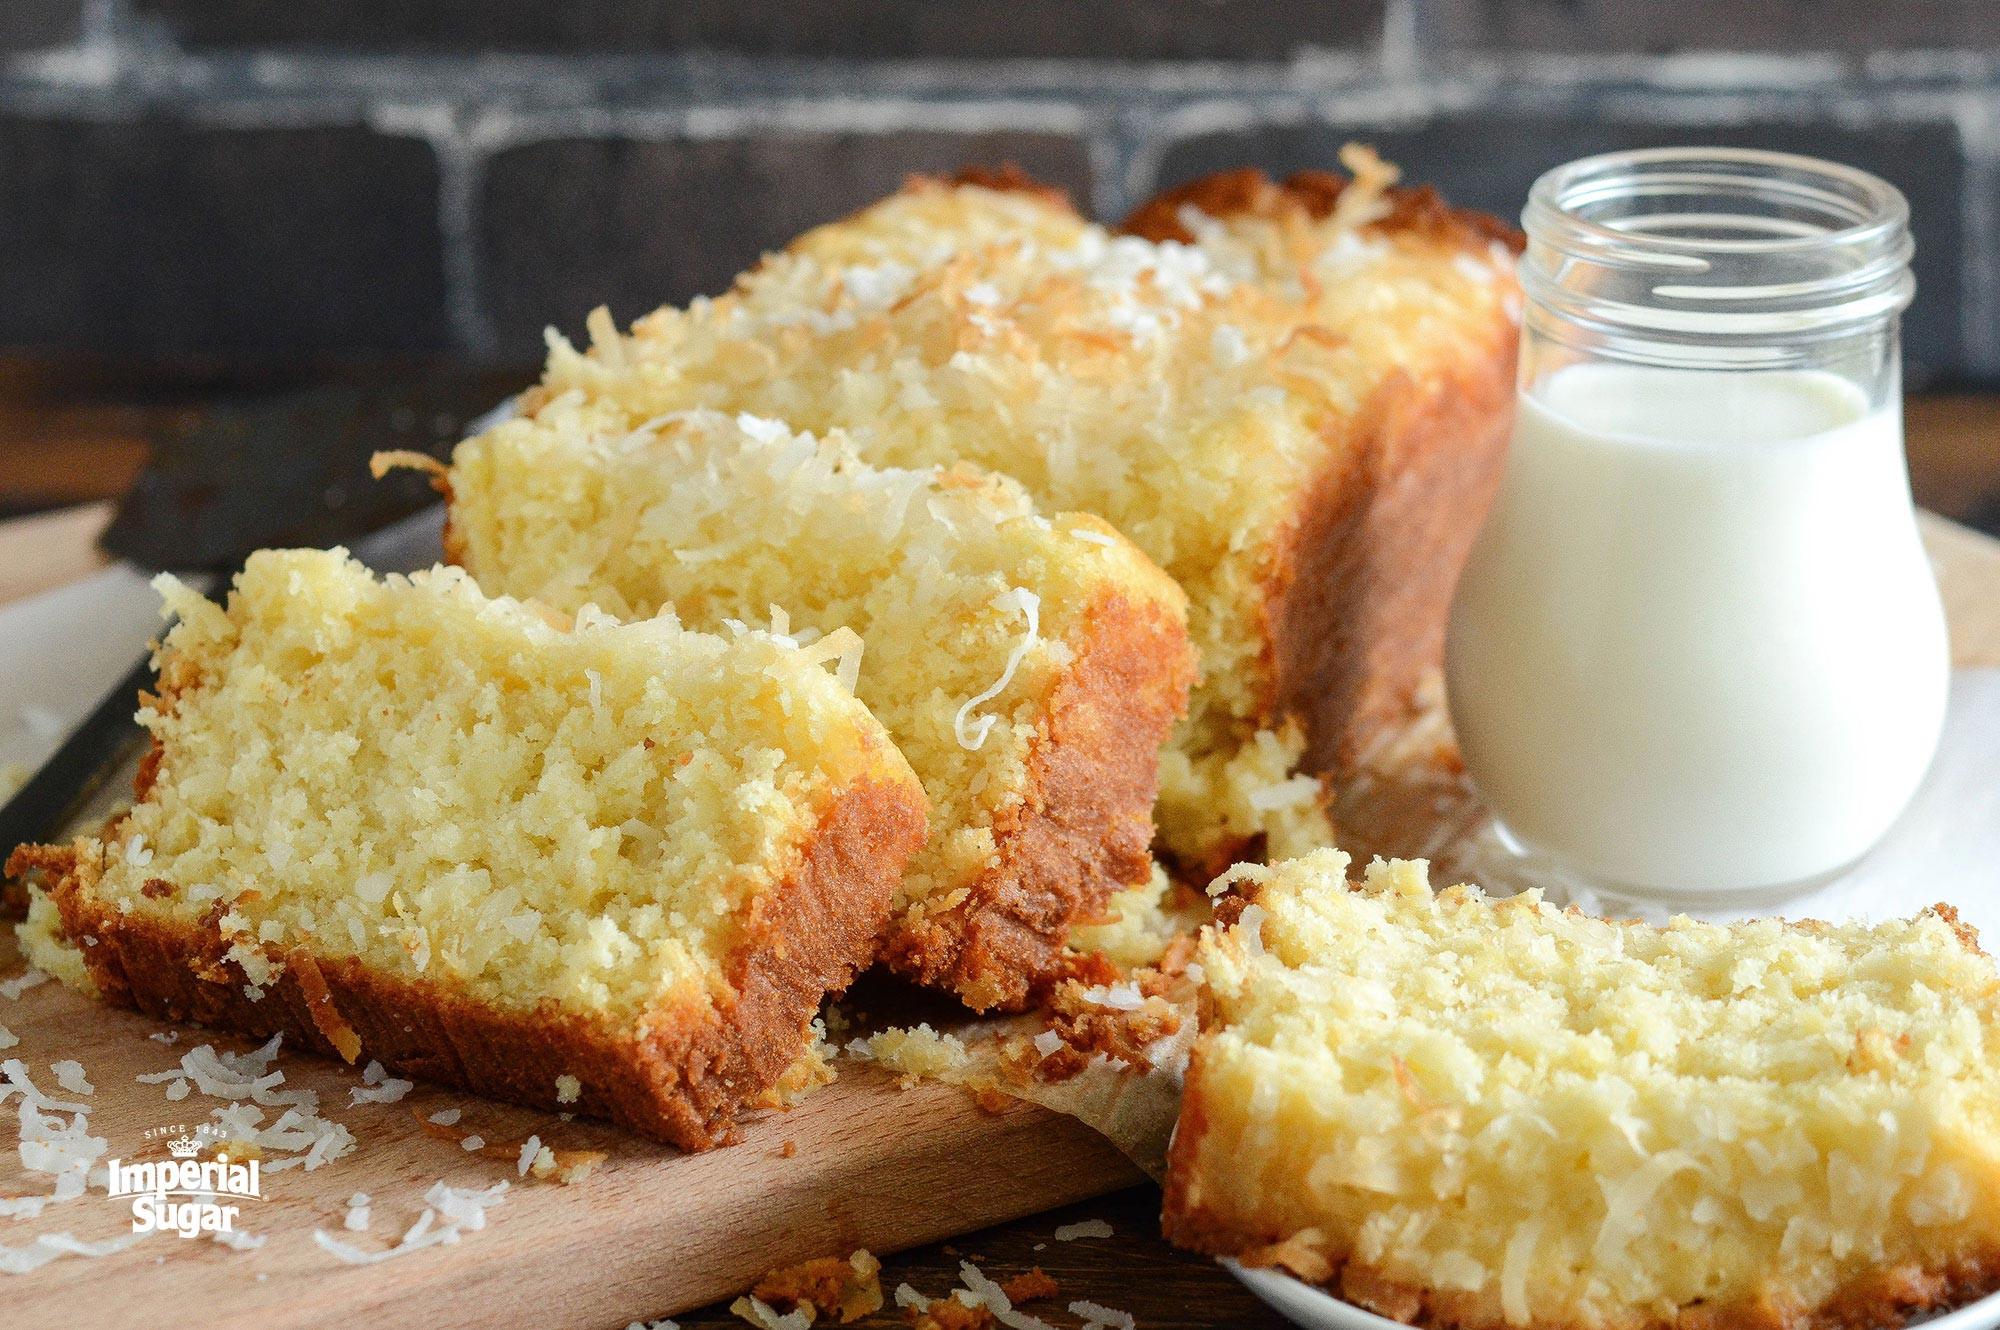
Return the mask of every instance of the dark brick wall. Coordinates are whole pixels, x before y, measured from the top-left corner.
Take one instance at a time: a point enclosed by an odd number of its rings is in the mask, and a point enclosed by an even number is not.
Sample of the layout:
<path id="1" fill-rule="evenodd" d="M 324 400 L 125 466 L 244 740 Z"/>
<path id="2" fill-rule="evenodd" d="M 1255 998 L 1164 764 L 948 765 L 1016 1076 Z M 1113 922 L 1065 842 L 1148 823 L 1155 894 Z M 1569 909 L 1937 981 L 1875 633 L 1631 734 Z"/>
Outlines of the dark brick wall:
<path id="1" fill-rule="evenodd" d="M 1040 134 L 902 131 L 883 133 L 778 133 L 697 141 L 557 138 L 525 144 L 495 154 L 483 175 L 477 243 L 484 300 L 502 347 L 532 345 L 547 324 L 577 332 L 588 309 L 603 302 L 623 323 L 663 303 L 726 289 L 748 255 L 779 247 L 801 230 L 849 212 L 895 189 L 910 172 L 948 172 L 969 161 L 1015 161 L 1039 177 L 1087 195 L 1090 170 L 1086 145 L 1076 137 Z"/>
<path id="2" fill-rule="evenodd" d="M 1732 0 L 1419 0 L 1424 34 L 1443 46 L 1605 52 L 1666 52 L 1692 49 L 1787 50 L 1820 49 L 1863 53 L 1894 48 L 2000 48 L 2000 16 L 1991 0 L 1803 0 L 1761 4 Z"/>
<path id="3" fill-rule="evenodd" d="M 6 0 L 0 7 L 0 52 L 35 49 L 58 45 L 76 40 L 83 32 L 84 0 Z"/>
<path id="4" fill-rule="evenodd" d="M 142 13 L 162 19 L 179 38 L 191 44 L 222 47 L 283 43 L 374 49 L 389 41 L 438 50 L 512 50 L 619 51 L 699 48 L 761 54 L 875 57 L 1087 57 L 1117 59 L 1282 58 L 1301 46 L 1367 47 L 1380 31 L 1384 5 L 1378 0 L 1034 0 L 966 3 L 961 0 L 579 0 L 553 4 L 546 0 L 349 0 L 337 5 L 286 4 L 263 0 L 136 0 Z"/>
<path id="5" fill-rule="evenodd" d="M 89 122 L 42 114 L 0 121 L 0 341 L 77 343 L 120 352 L 287 351 L 337 346 L 423 351 L 448 347 L 441 247 L 436 227 L 439 172 L 428 144 L 355 126 L 247 127 L 190 124 L 174 118 Z"/>
<path id="6" fill-rule="evenodd" d="M 356 0 L 335 6 L 252 0 L 0 0 L 0 344 L 247 359 L 443 350 L 492 364 L 534 361 L 545 323 L 575 330 L 592 304 L 607 302 L 621 319 L 708 290 L 790 235 L 894 187 L 906 172 L 1012 158 L 1114 218 L 1158 187 L 1246 161 L 1280 171 L 1330 163 L 1344 139 L 1361 137 L 1459 200 L 1511 216 L 1541 169 L 1587 152 L 1677 142 L 1752 144 L 1829 155 L 1879 172 L 1905 188 L 1915 212 L 1920 293 L 1905 334 L 1913 383 L 2000 382 L 2000 5 L 1993 0 L 1773 0 L 1761 5 L 1692 0 L 988 0 L 680 0 Z"/>

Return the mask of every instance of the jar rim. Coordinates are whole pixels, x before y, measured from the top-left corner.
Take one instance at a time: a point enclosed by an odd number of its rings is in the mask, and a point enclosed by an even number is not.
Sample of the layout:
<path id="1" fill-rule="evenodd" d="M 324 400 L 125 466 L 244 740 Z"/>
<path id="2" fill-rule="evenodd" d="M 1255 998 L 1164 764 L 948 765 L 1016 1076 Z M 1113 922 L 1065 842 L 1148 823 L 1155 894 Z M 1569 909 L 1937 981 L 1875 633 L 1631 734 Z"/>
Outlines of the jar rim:
<path id="1" fill-rule="evenodd" d="M 1695 146 L 1621 150 L 1575 160 L 1547 171 L 1534 182 L 1521 219 L 1530 232 L 1571 231 L 1603 245 L 1663 257 L 1681 255 L 1695 260 L 1706 254 L 1785 254 L 1836 246 L 1858 246 L 1877 238 L 1890 240 L 1909 223 L 1909 206 L 1902 192 L 1883 178 L 1852 166 L 1803 155 L 1761 149 Z M 1686 187 L 1729 181 L 1748 183 L 1835 211 L 1844 201 L 1853 218 L 1845 226 L 1798 230 L 1793 234 L 1748 238 L 1678 235 L 1606 225 L 1578 212 L 1579 205 L 1619 193 L 1633 194 L 1635 184 Z M 1814 188 L 1811 180 L 1846 189 Z"/>
<path id="2" fill-rule="evenodd" d="M 1835 334 L 1895 317 L 1914 295 L 1908 201 L 1894 185 L 1861 169 L 1802 155 L 1747 148 L 1690 146 L 1629 150 L 1586 157 L 1552 169 L 1534 183 L 1521 218 L 1530 242 L 1519 273 L 1528 299 L 1563 320 L 1678 342 L 1722 339 L 1763 341 Z"/>

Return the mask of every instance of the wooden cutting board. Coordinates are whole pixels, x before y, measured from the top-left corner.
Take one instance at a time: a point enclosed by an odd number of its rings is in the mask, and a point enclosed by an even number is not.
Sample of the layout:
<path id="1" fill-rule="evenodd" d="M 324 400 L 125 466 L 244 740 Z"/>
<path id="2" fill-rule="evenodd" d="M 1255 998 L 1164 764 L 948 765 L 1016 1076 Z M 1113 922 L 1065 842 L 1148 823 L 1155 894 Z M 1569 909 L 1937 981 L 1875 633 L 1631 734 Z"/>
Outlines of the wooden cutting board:
<path id="1" fill-rule="evenodd" d="M 264 1200 L 242 1202 L 241 1229 L 266 1238 L 260 1249 L 236 1252 L 209 1240 L 154 1234 L 122 1253 L 93 1259 L 66 1257 L 0 1284 L 8 1325 L 200 1326 L 212 1330 L 399 1323 L 427 1327 L 606 1327 L 667 1314 L 736 1294 L 771 1267 L 856 1248 L 895 1251 L 1128 1186 L 1141 1176 L 1109 1143 L 1075 1120 L 1020 1103 L 985 1113 L 961 1090 L 927 1082 L 906 1090 L 873 1068 L 842 1061 L 840 1079 L 793 1110 L 750 1122 L 738 1146 L 687 1156 L 599 1124 L 504 1106 L 421 1084 L 396 1105 L 349 1104 L 359 1072 L 311 1055 L 278 1057 L 286 1084 L 318 1090 L 321 1115 L 347 1125 L 359 1142 L 354 1153 L 317 1169 L 265 1174 Z M 245 1049 L 249 1043 L 188 1026 L 172 1046 L 148 1038 L 166 1028 L 135 1014 L 101 1008 L 50 981 L 0 1004 L 0 1021 L 21 1040 L 3 1055 L 21 1060 L 45 1094 L 91 1105 L 90 1130 L 129 1162 L 156 1128 L 192 1129 L 221 1103 L 197 1092 L 171 1103 L 162 1084 L 137 1084 L 135 1076 L 175 1066 L 192 1045 Z M 460 1188 L 511 1182 L 483 1230 L 367 1267 L 344 1264 L 314 1243 L 316 1227 L 368 1250 L 391 1245 L 424 1210 L 423 1193 L 440 1179 Z M 487 1142 L 520 1142 L 532 1133 L 554 1147 L 607 1151 L 607 1161 L 575 1186 L 519 1178 L 513 1164 L 474 1155 L 424 1132 L 416 1116 L 454 1107 Z M 37 1233 L 67 1230 L 88 1241 L 130 1232 L 130 1207 L 97 1189 L 31 1220 L 0 1221 L 0 1243 L 19 1246 Z M 0 1170 L 0 1195 L 48 1191 L 49 1176 L 21 1172 L 10 1148 Z M 49 1063 L 78 1060 L 96 1091 L 84 1097 L 57 1089 Z M 370 1231 L 344 1231 L 345 1203 L 355 1191 L 371 1197 Z M 19 970 L 11 937 L 0 952 L 0 975 Z"/>
<path id="2" fill-rule="evenodd" d="M 767 1268 L 860 1247 L 890 1252 L 1107 1192 L 1140 1176 L 1105 1140 L 1073 1120 L 1024 1104 L 986 1113 L 961 1091 L 929 1083 L 905 1090 L 872 1068 L 843 1062 L 840 1079 L 789 1113 L 769 1113 L 748 1125 L 741 1145 L 690 1157 L 602 1126 L 499 1105 L 420 1085 L 397 1105 L 350 1104 L 357 1071 L 307 1055 L 277 1061 L 290 1086 L 317 1089 L 323 1116 L 345 1123 L 359 1141 L 356 1152 L 316 1170 L 267 1175 L 264 1200 L 244 1202 L 240 1228 L 266 1239 L 255 1251 L 157 1234 L 114 1256 L 60 1260 L 0 1284 L 8 1325 L 126 1324 L 211 1330 L 403 1323 L 428 1327 L 621 1326 L 737 1293 Z M 61 1100 L 49 1063 L 74 1058 L 94 1085 L 89 1129 L 128 1160 L 154 1129 L 201 1124 L 218 1103 L 196 1092 L 177 1102 L 134 1077 L 174 1066 L 193 1044 L 249 1045 L 190 1027 L 171 1045 L 149 1038 L 163 1027 L 136 1015 L 103 1009 L 48 982 L 0 1003 L 0 1022 L 20 1039 L 1 1056 L 21 1060 L 43 1091 Z M 1924 532 L 1938 566 L 1960 665 L 2000 665 L 2000 543 L 1929 517 Z M 439 1179 L 459 1188 L 511 1182 L 485 1227 L 459 1240 L 369 1266 L 344 1265 L 314 1243 L 315 1228 L 369 1249 L 390 1245 L 424 1210 L 423 1193 Z M 595 1174 L 571 1188 L 518 1177 L 515 1169 L 424 1133 L 416 1117 L 454 1106 L 487 1141 L 521 1141 L 533 1132 L 554 1147 L 608 1152 Z M 30 1220 L 0 1220 L 0 1242 L 15 1247 L 46 1231 L 96 1240 L 130 1232 L 130 1209 L 97 1190 Z M 47 1175 L 22 1174 L 10 1148 L 0 1160 L 0 1196 L 46 1191 Z M 342 1229 L 347 1199 L 357 1191 L 372 1198 L 369 1233 Z M 11 937 L 0 943 L 0 977 L 20 970 Z M 49 548 L 45 557 L 77 566 L 73 552 Z"/>

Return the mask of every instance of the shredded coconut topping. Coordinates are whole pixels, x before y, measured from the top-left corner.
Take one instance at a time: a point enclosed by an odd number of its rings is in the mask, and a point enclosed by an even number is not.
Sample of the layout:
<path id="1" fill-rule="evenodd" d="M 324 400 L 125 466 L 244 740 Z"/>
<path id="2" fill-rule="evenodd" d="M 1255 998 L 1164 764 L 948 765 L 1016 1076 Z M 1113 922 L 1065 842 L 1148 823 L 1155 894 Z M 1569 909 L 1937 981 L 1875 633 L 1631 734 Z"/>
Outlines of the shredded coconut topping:
<path id="1" fill-rule="evenodd" d="M 17 1094 L 22 1098 L 19 1108 L 19 1158 L 25 1171 L 49 1174 L 56 1180 L 48 1194 L 0 1199 L 0 1217 L 36 1219 L 47 1205 L 75 1200 L 85 1194 L 89 1171 L 107 1151 L 106 1139 L 88 1134 L 87 1105 L 52 1099 L 35 1086 L 25 1064 L 14 1058 L 0 1064 L 0 1105 Z M 56 1251 L 23 1268 L 30 1269 L 63 1252 Z"/>
<path id="2" fill-rule="evenodd" d="M 435 1245 L 459 1242 L 461 1231 L 477 1231 L 486 1225 L 486 1211 L 502 1202 L 509 1184 L 503 1181 L 485 1189 L 455 1189 L 440 1180 L 425 1193 L 426 1208 L 394 1246 L 376 1251 L 363 1250 L 322 1230 L 314 1230 L 316 1244 L 346 1264 L 369 1265 Z M 350 1205 L 350 1216 L 359 1208 Z"/>
<path id="3" fill-rule="evenodd" d="M 208 1096 L 231 1100 L 250 1100 L 270 1107 L 301 1104 L 314 1093 L 306 1090 L 281 1092 L 276 1089 L 285 1079 L 283 1072 L 268 1070 L 281 1045 L 282 1034 L 276 1034 L 254 1053 L 217 1053 L 211 1044 L 201 1044 L 185 1053 L 178 1067 L 155 1073 L 141 1074 L 135 1078 L 141 1084 L 169 1084 L 168 1098 L 184 1098 L 189 1083 Z"/>
<path id="4" fill-rule="evenodd" d="M 954 719 L 954 733 L 959 744 L 969 750 L 979 750 L 999 717 L 992 715 L 981 716 L 969 723 L 968 718 L 976 707 L 998 696 L 1012 680 L 1021 662 L 1039 639 L 1039 595 L 1016 586 L 994 600 L 994 607 L 1002 612 L 1021 612 L 1027 623 L 1027 632 L 1010 652 L 1001 676 L 994 684 L 962 705 Z"/>
<path id="5" fill-rule="evenodd" d="M 836 677 L 842 687 L 852 694 L 856 684 L 865 642 L 851 629 L 842 627 L 810 644 L 798 648 L 800 657 L 809 663 L 818 663 L 828 660 L 837 660 Z"/>
<path id="6" fill-rule="evenodd" d="M 60 1087 L 68 1092 L 86 1095 L 93 1094 L 95 1087 L 87 1078 L 80 1062 L 73 1060 L 63 1060 L 51 1064 L 51 1071 Z"/>
<path id="7" fill-rule="evenodd" d="M 1264 920 L 1269 916 L 1262 906 L 1253 903 L 1245 907 L 1240 915 L 1234 932 L 1247 956 L 1255 958 L 1266 954 L 1261 931 Z"/>
<path id="8" fill-rule="evenodd" d="M 1138 1010 L 1146 1000 L 1135 982 L 1122 982 L 1109 985 L 1100 985 L 1089 987 L 1082 992 L 1081 996 L 1084 1001 L 1116 1010 Z"/>

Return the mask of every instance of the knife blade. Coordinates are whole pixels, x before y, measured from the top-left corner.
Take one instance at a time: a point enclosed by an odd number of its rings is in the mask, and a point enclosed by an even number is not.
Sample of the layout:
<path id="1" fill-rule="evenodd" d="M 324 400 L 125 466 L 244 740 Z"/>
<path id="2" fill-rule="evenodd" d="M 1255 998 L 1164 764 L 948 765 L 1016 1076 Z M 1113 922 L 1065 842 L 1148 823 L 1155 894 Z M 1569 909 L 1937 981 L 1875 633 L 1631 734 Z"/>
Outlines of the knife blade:
<path id="1" fill-rule="evenodd" d="M 375 450 L 408 449 L 443 458 L 460 438 L 476 430 L 476 417 L 519 383 L 515 376 L 485 371 L 400 373 L 368 381 L 227 397 L 185 422 L 162 427 L 147 463 L 100 541 L 108 552 L 153 570 L 234 569 L 253 549 L 343 544 L 430 504 L 436 499 L 424 477 L 402 471 L 375 482 L 367 468 Z"/>

